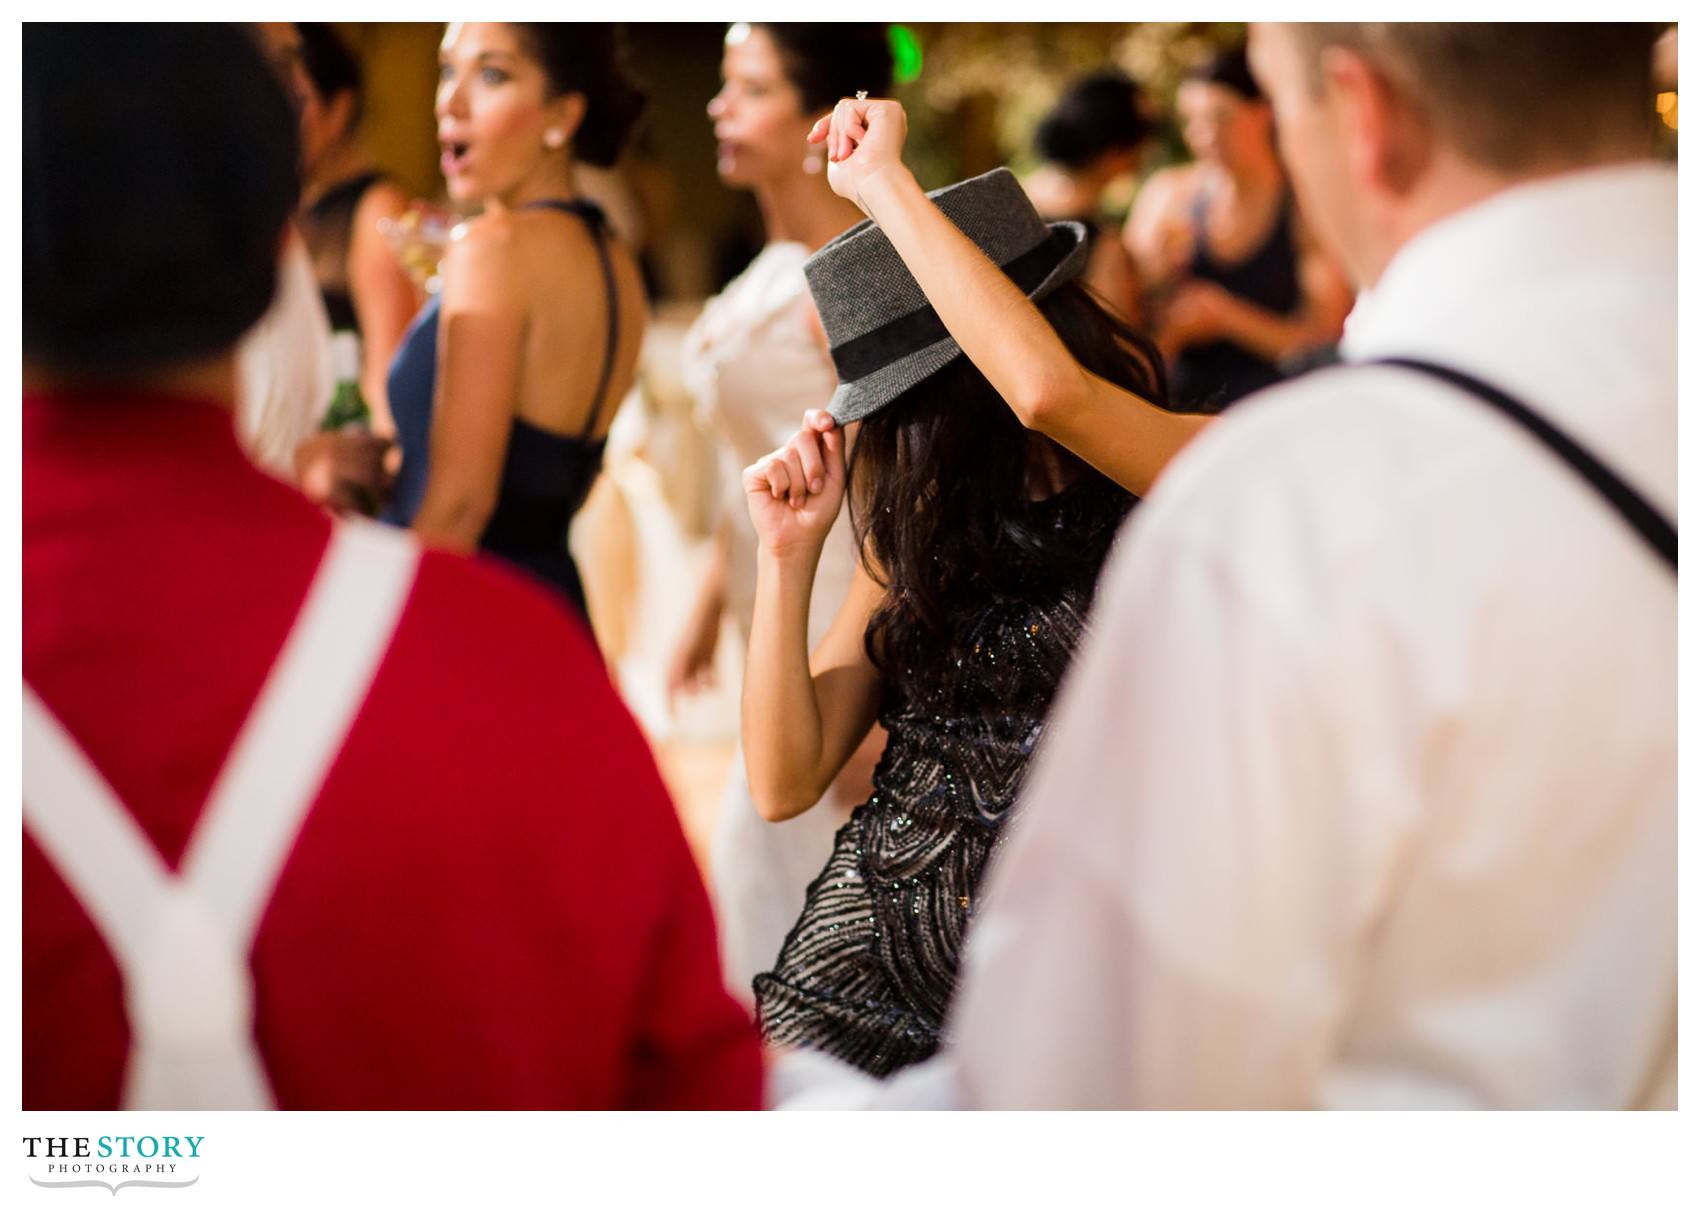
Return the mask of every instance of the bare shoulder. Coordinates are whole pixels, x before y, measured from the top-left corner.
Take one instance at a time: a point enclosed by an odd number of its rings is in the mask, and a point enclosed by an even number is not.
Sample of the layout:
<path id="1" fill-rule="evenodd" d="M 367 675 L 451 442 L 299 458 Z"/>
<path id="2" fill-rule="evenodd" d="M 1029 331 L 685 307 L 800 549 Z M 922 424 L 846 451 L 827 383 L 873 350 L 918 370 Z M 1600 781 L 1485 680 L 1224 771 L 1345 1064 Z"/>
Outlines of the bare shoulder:
<path id="1" fill-rule="evenodd" d="M 1152 209 L 1166 209 L 1182 204 L 1193 192 L 1197 176 L 1197 165 L 1183 164 L 1157 170 L 1145 181 L 1139 192 L 1139 206 Z"/>
<path id="2" fill-rule="evenodd" d="M 509 310 L 522 296 L 527 264 L 536 258 L 527 254 L 527 240 L 515 216 L 505 213 L 491 213 L 466 221 L 455 228 L 441 263 L 444 309 L 453 311 L 460 303 L 478 300 Z"/>
<path id="3" fill-rule="evenodd" d="M 462 222 L 453 229 L 444 259 L 471 266 L 486 259 L 514 256 L 524 237 L 522 219 L 509 211 L 486 213 Z"/>
<path id="4" fill-rule="evenodd" d="M 481 299 L 501 310 L 523 309 L 534 301 L 556 297 L 557 292 L 602 291 L 603 272 L 597 242 L 588 225 L 579 220 L 565 221 L 560 214 L 541 210 L 491 212 L 457 226 L 442 263 L 445 310 L 454 310 L 470 300 Z M 608 235 L 604 240 L 621 293 L 641 299 L 641 278 L 635 259 L 620 241 Z"/>
<path id="5" fill-rule="evenodd" d="M 363 226 L 375 223 L 379 218 L 397 218 L 405 212 L 410 203 L 410 198 L 400 186 L 391 181 L 381 179 L 373 183 L 361 196 L 357 209 L 357 222 Z"/>

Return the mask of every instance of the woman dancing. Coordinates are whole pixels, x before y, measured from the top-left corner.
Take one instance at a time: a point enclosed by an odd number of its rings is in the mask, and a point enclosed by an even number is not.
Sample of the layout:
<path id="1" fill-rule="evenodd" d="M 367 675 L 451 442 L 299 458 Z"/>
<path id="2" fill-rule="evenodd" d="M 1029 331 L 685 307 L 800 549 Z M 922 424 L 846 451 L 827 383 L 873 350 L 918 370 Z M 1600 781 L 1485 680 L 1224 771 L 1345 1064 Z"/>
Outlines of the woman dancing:
<path id="1" fill-rule="evenodd" d="M 772 970 L 756 980 L 758 1012 L 768 1042 L 814 1046 L 877 1075 L 923 1059 L 936 1050 L 980 876 L 1000 834 L 1055 689 L 1080 635 L 1097 574 L 1123 516 L 1203 420 L 1165 412 L 1162 372 L 1153 347 L 1094 300 L 1076 281 L 1086 258 L 1081 224 L 1045 224 L 1004 169 L 925 196 L 900 163 L 905 117 L 895 101 L 842 101 L 811 135 L 828 143 L 832 187 L 875 218 L 824 247 L 806 270 L 841 379 L 829 413 L 813 412 L 786 447 L 746 469 L 742 484 L 760 543 L 756 608 L 744 690 L 743 730 L 749 781 L 759 810 L 773 820 L 807 810 L 877 718 L 891 735 L 874 776 L 874 794 L 851 814 Z M 846 603 L 811 658 L 806 638 L 806 604 L 822 542 L 846 495 L 862 557 Z M 847 467 L 840 423 L 861 419 L 861 431 Z"/>
<path id="2" fill-rule="evenodd" d="M 572 163 L 613 164 L 645 101 L 622 73 L 613 28 L 602 24 L 450 24 L 442 43 L 436 109 L 443 170 L 452 200 L 484 207 L 458 234 L 442 261 L 442 290 L 416 318 L 391 369 L 388 394 L 404 456 L 387 519 L 413 528 L 428 542 L 463 551 L 481 547 L 555 586 L 584 616 L 583 586 L 566 546 L 568 526 L 600 470 L 606 431 L 633 377 L 647 311 L 635 259 L 607 232 L 601 210 L 573 193 Z"/>

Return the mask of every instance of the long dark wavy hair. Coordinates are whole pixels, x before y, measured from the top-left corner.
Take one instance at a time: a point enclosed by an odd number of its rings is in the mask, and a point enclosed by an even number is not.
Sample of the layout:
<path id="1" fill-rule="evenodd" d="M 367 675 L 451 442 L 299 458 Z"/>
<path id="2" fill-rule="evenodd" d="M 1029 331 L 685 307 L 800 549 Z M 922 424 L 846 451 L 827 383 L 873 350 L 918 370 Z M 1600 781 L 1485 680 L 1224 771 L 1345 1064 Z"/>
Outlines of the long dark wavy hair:
<path id="1" fill-rule="evenodd" d="M 952 648 L 964 610 L 995 596 L 1031 593 L 1035 585 L 1072 584 L 1095 576 L 1108 547 L 1054 524 L 1054 513 L 1032 498 L 1035 473 L 1047 453 L 1056 459 L 1069 494 L 1088 494 L 1109 515 L 1116 518 L 1134 503 L 1133 496 L 1065 449 L 1025 427 L 972 362 L 963 355 L 862 422 L 849 459 L 849 496 L 852 526 L 865 568 L 887 591 L 866 632 L 869 657 L 888 680 L 903 671 L 931 664 Z M 1077 360 L 1090 371 L 1164 407 L 1169 402 L 1161 358 L 1149 340 L 1118 319 L 1084 286 L 1069 282 L 1037 304 Z"/>

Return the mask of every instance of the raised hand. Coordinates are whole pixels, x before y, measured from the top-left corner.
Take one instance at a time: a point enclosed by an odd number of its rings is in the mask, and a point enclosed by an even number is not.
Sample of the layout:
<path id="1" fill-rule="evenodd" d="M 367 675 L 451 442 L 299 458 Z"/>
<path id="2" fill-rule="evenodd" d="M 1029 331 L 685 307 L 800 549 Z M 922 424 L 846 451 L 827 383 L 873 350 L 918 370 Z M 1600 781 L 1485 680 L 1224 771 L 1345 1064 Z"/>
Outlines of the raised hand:
<path id="1" fill-rule="evenodd" d="M 907 117 L 900 103 L 887 99 L 845 99 L 841 100 L 831 113 L 817 122 L 807 138 L 810 143 L 826 143 L 828 154 L 828 182 L 836 194 L 854 202 L 867 214 L 868 208 L 861 199 L 862 185 L 874 176 L 893 167 L 901 167 L 903 148 L 907 133 Z"/>
<path id="2" fill-rule="evenodd" d="M 748 508 L 762 548 L 778 557 L 817 556 L 842 504 L 845 488 L 844 434 L 825 410 L 809 410 L 805 415 L 803 428 L 784 446 L 745 469 L 742 478 Z"/>

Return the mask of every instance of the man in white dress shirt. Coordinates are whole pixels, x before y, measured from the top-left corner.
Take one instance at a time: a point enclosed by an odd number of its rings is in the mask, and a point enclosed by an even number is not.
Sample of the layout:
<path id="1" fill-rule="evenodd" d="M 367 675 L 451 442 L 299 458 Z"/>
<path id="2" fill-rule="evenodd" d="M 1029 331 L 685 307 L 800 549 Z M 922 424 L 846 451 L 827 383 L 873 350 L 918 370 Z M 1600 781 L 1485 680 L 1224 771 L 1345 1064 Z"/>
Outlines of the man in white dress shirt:
<path id="1" fill-rule="evenodd" d="M 1674 1107 L 1676 1083 L 1676 583 L 1673 569 L 1583 478 L 1516 424 L 1458 388 L 1402 367 L 1325 369 L 1255 397 L 1193 442 L 1134 516 L 1100 586 L 1095 612 L 970 937 L 947 1052 L 862 1103 L 1020 1107 Z M 1668 518 L 1676 502 L 1676 174 L 1651 160 L 1647 27 L 1341 24 L 1255 27 L 1251 59 L 1275 106 L 1284 153 L 1307 216 L 1365 289 L 1341 349 L 1347 364 L 1405 355 L 1460 369 L 1515 396 L 1577 440 Z"/>

